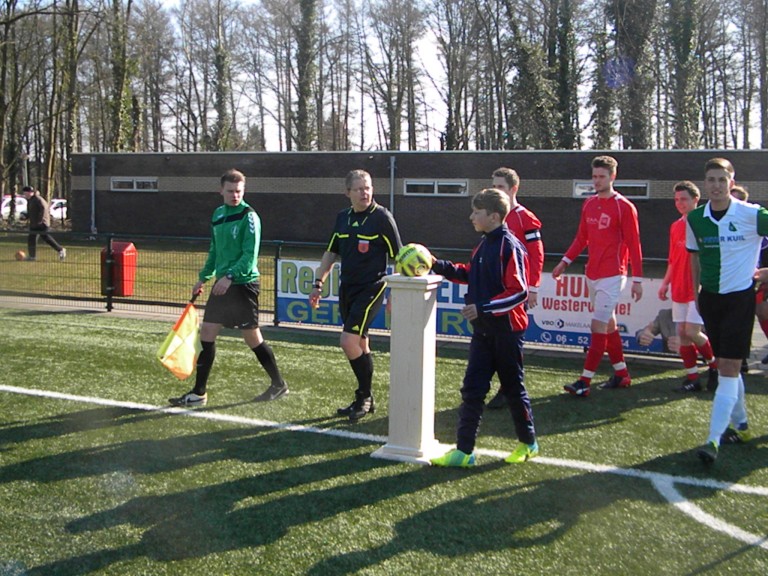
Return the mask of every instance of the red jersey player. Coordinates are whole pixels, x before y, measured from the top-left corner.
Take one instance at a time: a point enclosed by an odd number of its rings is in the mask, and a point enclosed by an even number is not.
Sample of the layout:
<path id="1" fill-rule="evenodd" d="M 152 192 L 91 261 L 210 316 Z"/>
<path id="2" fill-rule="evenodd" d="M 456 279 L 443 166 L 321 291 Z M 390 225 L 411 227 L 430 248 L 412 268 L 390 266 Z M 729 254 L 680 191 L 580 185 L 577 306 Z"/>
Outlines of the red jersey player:
<path id="1" fill-rule="evenodd" d="M 708 338 L 702 331 L 703 321 L 696 308 L 689 253 L 686 248 L 686 215 L 697 206 L 701 195 L 697 186 L 692 182 L 685 180 L 674 185 L 674 195 L 675 205 L 681 217 L 671 224 L 667 271 L 657 294 L 662 301 L 668 300 L 668 291 L 672 301 L 672 318 L 680 338 L 679 354 L 686 370 L 686 376 L 682 384 L 675 390 L 681 392 L 694 392 L 702 390 L 697 367 L 698 353 L 702 355 L 709 365 L 707 389 L 714 390 L 717 386 L 717 368 L 713 351 Z"/>
<path id="2" fill-rule="evenodd" d="M 495 170 L 492 175 L 492 182 L 493 188 L 504 192 L 510 197 L 510 212 L 504 220 L 512 234 L 520 240 L 527 249 L 529 260 L 528 297 L 527 308 L 535 308 L 538 300 L 538 291 L 541 281 L 544 259 L 544 249 L 541 234 L 541 222 L 534 213 L 519 203 L 517 197 L 520 179 L 514 168 L 502 167 Z M 509 404 L 501 389 L 487 404 L 488 409 L 500 409 Z"/>
<path id="3" fill-rule="evenodd" d="M 592 182 L 596 195 L 587 199 L 582 208 L 581 219 L 576 236 L 560 262 L 554 268 L 552 274 L 555 279 L 559 278 L 571 262 L 588 246 L 588 256 L 586 271 L 590 296 L 594 310 L 591 322 L 591 338 L 581 377 L 572 384 L 567 385 L 563 388 L 572 395 L 586 397 L 590 394 L 592 379 L 604 354 L 607 350 L 615 374 L 599 387 L 606 389 L 630 387 L 631 380 L 624 358 L 622 341 L 617 328 L 615 312 L 619 297 L 627 279 L 628 261 L 633 274 L 631 292 L 633 299 L 637 302 L 642 296 L 642 258 L 637 211 L 632 203 L 612 188 L 617 172 L 617 161 L 611 156 L 597 156 L 592 161 Z"/>

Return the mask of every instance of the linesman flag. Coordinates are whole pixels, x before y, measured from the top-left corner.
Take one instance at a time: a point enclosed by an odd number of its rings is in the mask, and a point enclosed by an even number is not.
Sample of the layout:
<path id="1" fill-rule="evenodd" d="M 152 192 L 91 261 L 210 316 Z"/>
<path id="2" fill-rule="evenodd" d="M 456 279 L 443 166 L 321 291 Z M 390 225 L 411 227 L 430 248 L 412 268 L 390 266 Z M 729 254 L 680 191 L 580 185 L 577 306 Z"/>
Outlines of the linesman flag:
<path id="1" fill-rule="evenodd" d="M 198 295 L 194 295 L 175 324 L 157 353 L 157 357 L 161 364 L 169 370 L 178 378 L 182 380 L 188 378 L 194 370 L 197 357 L 202 349 L 199 336 L 199 315 L 193 303 Z"/>

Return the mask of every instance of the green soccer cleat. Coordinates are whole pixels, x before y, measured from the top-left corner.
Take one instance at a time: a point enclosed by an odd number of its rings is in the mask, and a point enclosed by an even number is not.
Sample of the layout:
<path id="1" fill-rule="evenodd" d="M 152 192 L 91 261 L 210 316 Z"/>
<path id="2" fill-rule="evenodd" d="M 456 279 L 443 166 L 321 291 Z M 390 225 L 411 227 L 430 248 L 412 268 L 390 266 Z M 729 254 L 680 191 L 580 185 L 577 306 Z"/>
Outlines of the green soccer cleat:
<path id="1" fill-rule="evenodd" d="M 709 441 L 704 445 L 697 450 L 697 453 L 702 462 L 706 464 L 710 464 L 714 463 L 717 458 L 718 454 L 718 445 L 713 441 Z"/>
<path id="2" fill-rule="evenodd" d="M 521 442 L 517 447 L 504 461 L 508 463 L 520 463 L 525 462 L 539 455 L 539 449 L 537 441 L 530 445 Z"/>
<path id="3" fill-rule="evenodd" d="M 434 458 L 430 460 L 431 464 L 435 466 L 450 467 L 460 467 L 465 468 L 475 466 L 476 460 L 474 453 L 468 454 L 458 449 L 454 449 L 439 457 Z"/>

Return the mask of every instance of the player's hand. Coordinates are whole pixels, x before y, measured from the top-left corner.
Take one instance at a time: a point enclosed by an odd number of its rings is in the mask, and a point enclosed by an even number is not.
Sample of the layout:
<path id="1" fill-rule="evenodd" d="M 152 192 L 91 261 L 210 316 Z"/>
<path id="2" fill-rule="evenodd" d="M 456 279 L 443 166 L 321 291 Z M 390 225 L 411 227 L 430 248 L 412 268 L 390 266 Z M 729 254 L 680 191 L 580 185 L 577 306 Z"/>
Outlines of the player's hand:
<path id="1" fill-rule="evenodd" d="M 225 294 L 231 285 L 233 281 L 226 277 L 221 277 L 223 278 L 218 279 L 211 290 L 211 295 L 221 295 Z"/>
<path id="2" fill-rule="evenodd" d="M 535 308 L 537 306 L 538 302 L 538 293 L 536 292 L 531 292 L 529 291 L 528 295 L 527 304 L 529 309 Z"/>
<path id="3" fill-rule="evenodd" d="M 557 279 L 561 276 L 565 270 L 567 266 L 566 262 L 562 261 L 555 266 L 555 267 L 552 272 L 553 279 Z"/>
<path id="4" fill-rule="evenodd" d="M 465 306 L 461 309 L 461 313 L 464 318 L 471 321 L 477 318 L 478 316 L 477 306 L 474 304 L 470 304 Z"/>
<path id="5" fill-rule="evenodd" d="M 194 286 L 192 290 L 192 296 L 194 297 L 202 295 L 204 291 L 204 286 L 205 282 L 201 281 L 198 281 Z"/>
<path id="6" fill-rule="evenodd" d="M 761 268 L 757 269 L 753 277 L 756 282 L 763 283 L 768 282 L 768 268 Z"/>
<path id="7" fill-rule="evenodd" d="M 642 297 L 643 293 L 642 283 L 638 282 L 632 282 L 631 292 L 632 296 L 635 302 L 639 301 Z"/>
<path id="8" fill-rule="evenodd" d="M 658 298 L 663 301 L 666 301 L 668 298 L 668 284 L 664 284 L 663 282 L 658 291 Z"/>
<path id="9" fill-rule="evenodd" d="M 638 343 L 642 346 L 646 347 L 650 345 L 654 338 L 653 333 L 646 327 L 639 333 L 637 337 Z"/>
<path id="10" fill-rule="evenodd" d="M 309 296 L 309 303 L 312 308 L 318 308 L 321 298 L 321 289 L 313 286 L 313 289 Z"/>

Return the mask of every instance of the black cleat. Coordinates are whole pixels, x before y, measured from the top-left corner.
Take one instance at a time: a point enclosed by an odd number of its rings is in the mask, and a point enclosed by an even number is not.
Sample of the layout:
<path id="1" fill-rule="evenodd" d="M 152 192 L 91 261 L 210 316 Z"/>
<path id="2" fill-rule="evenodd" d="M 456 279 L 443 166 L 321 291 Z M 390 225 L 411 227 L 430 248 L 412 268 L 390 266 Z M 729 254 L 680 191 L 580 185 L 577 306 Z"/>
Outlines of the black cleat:
<path id="1" fill-rule="evenodd" d="M 356 391 L 356 398 L 349 406 L 337 409 L 337 415 L 342 416 L 348 416 L 350 422 L 357 422 L 369 413 L 373 414 L 375 411 L 375 403 L 373 395 L 364 396 L 360 392 Z"/>
<path id="2" fill-rule="evenodd" d="M 718 447 L 716 443 L 711 441 L 706 444 L 697 450 L 697 454 L 703 463 L 710 465 L 714 463 L 717 458 L 718 454 Z"/>
<path id="3" fill-rule="evenodd" d="M 288 394 L 288 385 L 283 381 L 278 383 L 274 383 L 264 392 L 256 397 L 253 401 L 259 402 L 263 402 L 275 400 Z"/>
<path id="4" fill-rule="evenodd" d="M 674 388 L 674 391 L 684 393 L 689 393 L 698 392 L 703 389 L 701 383 L 700 379 L 698 377 L 693 380 L 686 377 L 682 383 L 679 387 Z"/>
<path id="5" fill-rule="evenodd" d="M 563 386 L 564 390 L 571 394 L 571 395 L 583 397 L 588 397 L 591 391 L 590 385 L 580 379 L 573 383 Z"/>

